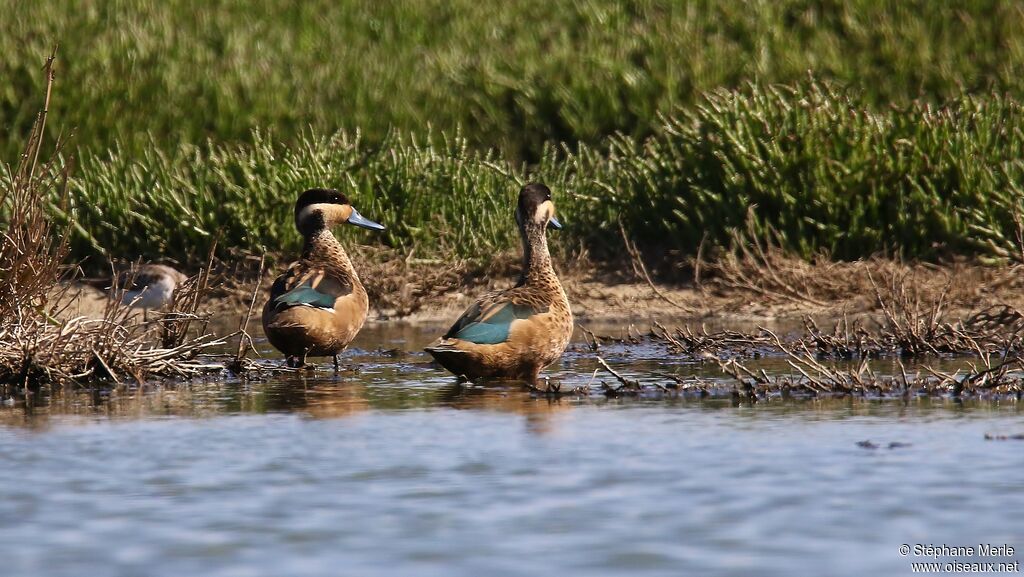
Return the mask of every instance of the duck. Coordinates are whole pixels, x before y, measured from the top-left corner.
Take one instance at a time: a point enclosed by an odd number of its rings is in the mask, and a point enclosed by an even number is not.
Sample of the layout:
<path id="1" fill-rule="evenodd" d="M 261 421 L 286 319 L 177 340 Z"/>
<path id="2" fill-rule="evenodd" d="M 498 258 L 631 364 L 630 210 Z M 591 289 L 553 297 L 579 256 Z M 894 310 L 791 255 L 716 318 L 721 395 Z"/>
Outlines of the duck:
<path id="1" fill-rule="evenodd" d="M 144 264 L 121 272 L 113 278 L 89 279 L 82 279 L 82 283 L 104 290 L 110 291 L 111 296 L 120 295 L 121 302 L 125 305 L 146 310 L 153 309 L 161 309 L 172 303 L 175 290 L 189 278 L 171 266 L 159 264 Z"/>
<path id="2" fill-rule="evenodd" d="M 540 372 L 561 357 L 569 342 L 573 331 L 573 317 L 567 296 L 553 268 L 546 235 L 548 227 L 561 230 L 562 226 L 556 217 L 551 191 L 544 183 L 530 183 L 521 188 L 515 213 L 523 247 L 523 271 L 514 287 L 485 294 L 468 308 L 444 335 L 425 348 L 437 363 L 459 377 L 473 381 L 483 378 L 507 380 L 522 380 L 537 386 Z"/>
<path id="3" fill-rule="evenodd" d="M 339 353 L 345 350 L 363 326 L 368 312 L 368 296 L 348 255 L 331 230 L 333 226 L 349 224 L 376 231 L 386 230 L 384 226 L 363 216 L 354 208 L 346 195 L 334 189 L 315 188 L 304 191 L 295 202 L 294 211 L 295 225 L 304 239 L 301 257 L 276 278 L 262 313 L 262 325 L 270 343 L 285 355 L 288 367 L 298 368 L 305 365 L 307 356 L 332 356 L 337 370 Z"/>

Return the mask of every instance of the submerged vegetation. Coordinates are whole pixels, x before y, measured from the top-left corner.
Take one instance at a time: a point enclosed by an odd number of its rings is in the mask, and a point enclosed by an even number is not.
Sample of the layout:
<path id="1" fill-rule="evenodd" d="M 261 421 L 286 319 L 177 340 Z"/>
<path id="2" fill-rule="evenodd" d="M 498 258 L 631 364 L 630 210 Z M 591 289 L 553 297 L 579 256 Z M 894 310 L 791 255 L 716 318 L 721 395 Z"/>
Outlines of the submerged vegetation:
<path id="1" fill-rule="evenodd" d="M 1024 399 L 1024 313 L 1008 304 L 982 306 L 960 314 L 950 312 L 951 303 L 963 306 L 968 297 L 963 287 L 955 285 L 948 276 L 943 283 L 939 275 L 919 276 L 916 269 L 889 261 L 858 264 L 859 272 L 870 288 L 856 287 L 871 293 L 875 301 L 874 314 L 836 317 L 833 309 L 824 322 L 807 315 L 802 318 L 802 327 L 784 332 L 761 327 L 754 331 L 722 329 L 714 331 L 688 324 L 670 327 L 655 321 L 648 332 L 637 331 L 630 325 L 618 335 L 598 334 L 582 327 L 585 344 L 576 348 L 596 355 L 597 368 L 588 384 L 564 389 L 557 382 L 533 390 L 553 396 L 600 394 L 610 397 L 660 395 L 732 396 L 735 401 L 755 402 L 775 398 L 855 397 L 880 398 L 934 396 Z M 599 355 L 628 351 L 635 346 L 652 346 L 665 350 L 660 359 L 714 367 L 733 382 L 725 387 L 720 380 L 655 371 L 632 378 L 626 377 Z M 773 270 L 749 269 L 748 277 L 775 276 Z M 766 295 L 786 299 L 795 297 L 788 288 Z M 961 365 L 953 373 L 943 369 L 943 361 Z M 595 380 L 599 374 L 612 376 L 618 384 Z M 766 360 L 775 361 L 774 368 L 753 365 Z M 851 280 L 850 271 L 840 270 L 836 276 Z M 915 370 L 908 370 L 903 362 L 912 362 Z M 834 274 L 838 271 L 819 270 L 819 274 Z"/>
<path id="2" fill-rule="evenodd" d="M 878 293 L 884 313 L 880 322 L 849 321 L 846 317 L 834 322 L 831 330 L 822 330 L 812 318 L 805 317 L 803 331 L 783 335 L 762 327 L 754 333 L 726 330 L 712 332 L 687 326 L 669 328 L 656 322 L 647 335 L 627 331 L 623 336 L 596 335 L 586 330 L 587 347 L 596 354 L 609 345 L 625 346 L 652 343 L 665 348 L 669 357 L 716 365 L 736 385 L 729 394 L 751 402 L 778 397 L 856 396 L 873 398 L 918 396 L 987 397 L 1024 397 L 1024 360 L 1020 359 L 1024 336 L 1024 314 L 1010 306 L 992 307 L 955 322 L 942 320 L 942 301 L 932 303 L 924 310 L 909 306 L 904 295 Z M 600 380 L 597 392 L 612 397 L 667 393 L 674 394 L 721 395 L 723 387 L 719 381 L 656 372 L 637 379 L 626 378 L 598 355 L 598 369 L 616 378 L 618 386 Z M 748 369 L 751 359 L 774 358 L 784 361 L 786 369 L 774 369 L 771 376 L 763 369 Z M 931 367 L 936 362 L 956 356 L 971 360 L 952 373 Z M 549 386 L 536 391 L 547 394 L 590 394 L 593 390 L 590 384 L 569 390 Z M 913 358 L 919 369 L 909 374 L 902 362 Z"/>

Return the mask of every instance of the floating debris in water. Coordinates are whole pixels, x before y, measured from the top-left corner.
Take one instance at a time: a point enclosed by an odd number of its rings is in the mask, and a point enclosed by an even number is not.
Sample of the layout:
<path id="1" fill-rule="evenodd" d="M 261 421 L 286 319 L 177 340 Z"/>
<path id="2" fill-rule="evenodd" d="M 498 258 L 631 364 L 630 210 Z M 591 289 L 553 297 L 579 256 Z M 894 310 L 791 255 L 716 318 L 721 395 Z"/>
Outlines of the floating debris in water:
<path id="1" fill-rule="evenodd" d="M 984 437 L 987 440 L 1024 440 L 1024 434 L 998 435 L 990 434 L 986 433 Z"/>
<path id="2" fill-rule="evenodd" d="M 879 449 L 883 446 L 868 440 L 856 442 L 857 446 L 864 449 L 873 450 Z M 887 444 L 886 448 L 890 450 L 900 448 L 905 448 L 913 445 L 909 443 L 899 442 L 891 442 Z"/>

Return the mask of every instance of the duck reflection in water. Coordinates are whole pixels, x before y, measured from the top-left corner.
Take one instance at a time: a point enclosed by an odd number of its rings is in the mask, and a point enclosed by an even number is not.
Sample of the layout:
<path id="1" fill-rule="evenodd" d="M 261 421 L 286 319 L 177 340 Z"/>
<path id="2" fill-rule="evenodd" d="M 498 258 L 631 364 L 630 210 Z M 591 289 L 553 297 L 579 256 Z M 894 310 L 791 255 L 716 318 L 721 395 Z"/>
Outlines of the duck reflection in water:
<path id="1" fill-rule="evenodd" d="M 467 386 L 456 384 L 442 389 L 437 405 L 454 409 L 463 410 L 491 411 L 524 415 L 527 432 L 544 435 L 555 433 L 563 416 L 573 409 L 573 405 L 568 401 L 555 397 L 537 396 L 515 385 L 501 386 Z"/>

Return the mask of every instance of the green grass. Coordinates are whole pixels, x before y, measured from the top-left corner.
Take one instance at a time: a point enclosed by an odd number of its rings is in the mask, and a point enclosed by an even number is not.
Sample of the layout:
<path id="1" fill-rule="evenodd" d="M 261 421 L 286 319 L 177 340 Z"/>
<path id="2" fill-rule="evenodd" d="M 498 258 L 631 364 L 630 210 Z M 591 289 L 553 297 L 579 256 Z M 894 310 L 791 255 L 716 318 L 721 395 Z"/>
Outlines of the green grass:
<path id="1" fill-rule="evenodd" d="M 727 244 L 731 230 L 744 228 L 751 217 L 757 230 L 776 229 L 785 247 L 806 256 L 824 250 L 840 258 L 858 258 L 884 249 L 923 259 L 963 253 L 998 257 L 1016 253 L 1014 215 L 1024 199 L 1024 116 L 1020 101 L 1007 95 L 962 96 L 940 107 L 921 103 L 875 111 L 866 97 L 834 88 L 829 83 L 807 81 L 793 87 L 754 85 L 738 91 L 719 91 L 665 119 L 650 139 L 613 135 L 597 145 L 546 146 L 535 165 L 509 164 L 496 153 L 480 152 L 460 136 L 442 132 L 409 134 L 394 132 L 373 144 L 344 131 L 329 138 L 308 133 L 289 145 L 256 131 L 245 144 L 183 145 L 170 155 L 153 146 L 137 154 L 119 150 L 81 156 L 74 174 L 70 214 L 77 226 L 71 249 L 77 257 L 172 258 L 194 262 L 203 258 L 213 237 L 220 234 L 220 247 L 295 253 L 299 240 L 292 221 L 292 202 L 308 186 L 332 186 L 349 192 L 360 212 L 390 227 L 382 235 L 343 226 L 346 242 L 382 243 L 422 257 L 466 257 L 482 261 L 519 246 L 511 214 L 519 182 L 537 178 L 551 184 L 565 230 L 551 235 L 563 255 L 583 245 L 600 261 L 612 263 L 623 253 L 618 220 L 651 256 L 662 255 L 662 265 L 694 252 L 704 236 L 713 245 Z"/>
<path id="2" fill-rule="evenodd" d="M 253 129 L 267 130 L 273 140 L 297 146 L 306 130 L 323 134 L 360 129 L 369 143 L 382 143 L 391 129 L 421 135 L 428 127 L 450 134 L 460 127 L 471 145 L 483 150 L 497 148 L 505 158 L 537 160 L 545 142 L 581 142 L 597 146 L 617 131 L 637 138 L 652 134 L 660 124 L 658 113 L 693 107 L 708 90 L 740 87 L 747 81 L 794 83 L 808 73 L 862 88 L 862 104 L 880 110 L 918 98 L 939 102 L 970 92 L 994 90 L 1024 97 L 1024 10 L 1014 1 L 970 0 L 963 2 L 844 0 L 523 1 L 494 3 L 471 0 L 314 1 L 298 2 L 224 0 L 212 3 L 193 0 L 82 2 L 68 0 L 0 1 L 0 151 L 7 159 L 16 154 L 37 110 L 42 58 L 59 42 L 58 88 L 50 131 L 74 129 L 76 146 L 99 155 L 118 142 L 125 155 L 149 154 L 153 146 L 168 153 L 184 143 L 246 143 Z"/>
<path id="3" fill-rule="evenodd" d="M 861 98 L 812 81 L 795 88 L 755 86 L 740 92 L 716 92 L 698 107 L 667 121 L 659 134 L 642 145 L 629 138 L 614 139 L 607 153 L 582 161 L 580 175 L 594 174 L 592 185 L 583 178 L 565 185 L 596 195 L 612 189 L 610 205 L 621 209 L 623 219 L 643 245 L 692 254 L 705 234 L 713 245 L 726 243 L 731 229 L 743 229 L 749 214 L 757 231 L 776 230 L 786 248 L 805 256 L 822 251 L 846 260 L 885 250 L 913 257 L 934 258 L 955 254 L 1018 255 L 1015 217 L 1024 201 L 1024 118 L 1020 101 L 1006 96 L 960 97 L 938 108 L 924 103 L 872 113 Z M 596 220 L 610 221 L 611 211 Z"/>
<path id="4" fill-rule="evenodd" d="M 214 238 L 220 236 L 220 247 L 255 252 L 297 251 L 301 241 L 293 221 L 293 202 L 300 192 L 310 187 L 332 187 L 346 191 L 361 214 L 389 226 L 383 234 L 345 226 L 338 231 L 343 238 L 369 243 L 383 243 L 407 252 L 414 248 L 463 256 L 512 247 L 516 232 L 509 218 L 514 193 L 508 176 L 486 166 L 495 159 L 472 150 L 459 137 L 427 136 L 421 140 L 392 134 L 379 146 L 369 146 L 357 137 L 341 133 L 331 137 L 305 135 L 295 146 L 276 145 L 258 131 L 246 145 L 203 147 L 182 146 L 175 155 L 164 155 L 151 149 L 138 156 L 117 151 L 83 158 L 77 167 L 69 213 L 77 227 L 73 247 L 76 255 L 102 260 L 111 257 L 169 257 L 188 262 L 203 258 Z"/>

